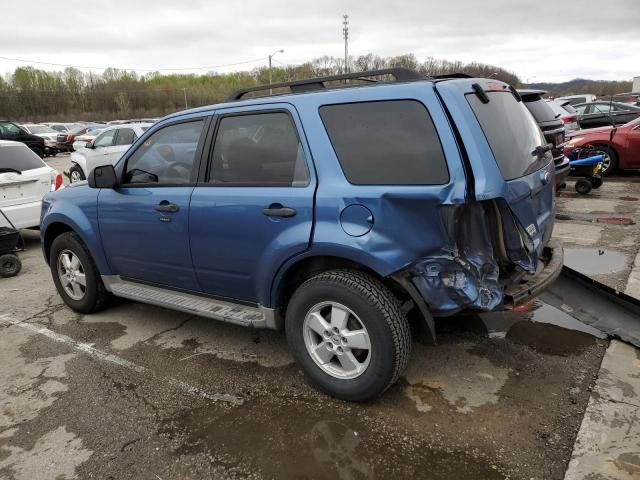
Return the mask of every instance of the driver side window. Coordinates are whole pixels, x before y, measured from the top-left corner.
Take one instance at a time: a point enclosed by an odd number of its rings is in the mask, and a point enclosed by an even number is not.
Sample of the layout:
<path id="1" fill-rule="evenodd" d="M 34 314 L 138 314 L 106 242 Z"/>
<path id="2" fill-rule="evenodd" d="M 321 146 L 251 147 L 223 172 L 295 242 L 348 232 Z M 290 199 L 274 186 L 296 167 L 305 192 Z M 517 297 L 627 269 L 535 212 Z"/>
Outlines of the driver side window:
<path id="1" fill-rule="evenodd" d="M 0 134 L 11 136 L 19 135 L 21 131 L 19 127 L 18 128 L 15 124 L 8 122 L 4 122 L 0 123 Z"/>
<path id="2" fill-rule="evenodd" d="M 199 142 L 204 126 L 204 120 L 196 120 L 167 126 L 153 133 L 129 158 L 126 165 L 123 184 L 186 184 L 191 182 L 193 167 Z"/>

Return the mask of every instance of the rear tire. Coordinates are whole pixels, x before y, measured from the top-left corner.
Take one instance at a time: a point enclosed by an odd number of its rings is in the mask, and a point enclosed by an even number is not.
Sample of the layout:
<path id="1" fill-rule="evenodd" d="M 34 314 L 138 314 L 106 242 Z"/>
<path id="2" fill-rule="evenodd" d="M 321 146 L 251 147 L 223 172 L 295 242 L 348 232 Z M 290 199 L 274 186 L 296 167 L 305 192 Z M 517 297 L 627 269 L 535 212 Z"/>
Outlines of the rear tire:
<path id="1" fill-rule="evenodd" d="M 82 313 L 90 313 L 99 311 L 106 307 L 111 299 L 111 294 L 106 290 L 96 266 L 87 248 L 78 236 L 72 232 L 66 232 L 55 238 L 50 249 L 49 264 L 55 285 L 64 302 L 73 310 Z"/>
<path id="2" fill-rule="evenodd" d="M 69 177 L 70 183 L 78 183 L 78 182 L 86 180 L 84 173 L 82 170 L 79 166 L 74 164 L 74 165 L 70 167 L 69 172 Z"/>
<path id="3" fill-rule="evenodd" d="M 304 282 L 295 292 L 289 303 L 286 314 L 286 333 L 289 347 L 296 361 L 310 380 L 321 390 L 338 398 L 349 401 L 365 401 L 380 395 L 396 381 L 406 366 L 410 354 L 411 344 L 410 327 L 398 300 L 388 288 L 372 276 L 358 271 L 344 270 L 335 270 L 319 274 Z"/>
<path id="4" fill-rule="evenodd" d="M 21 270 L 22 266 L 21 262 L 19 258 L 16 254 L 11 253 L 7 254 L 0 255 L 0 277 L 6 278 L 16 276 Z"/>
<path id="5" fill-rule="evenodd" d="M 603 182 L 602 178 L 598 177 L 595 177 L 591 178 L 591 184 L 594 189 L 597 189 L 601 187 L 603 183 Z"/>

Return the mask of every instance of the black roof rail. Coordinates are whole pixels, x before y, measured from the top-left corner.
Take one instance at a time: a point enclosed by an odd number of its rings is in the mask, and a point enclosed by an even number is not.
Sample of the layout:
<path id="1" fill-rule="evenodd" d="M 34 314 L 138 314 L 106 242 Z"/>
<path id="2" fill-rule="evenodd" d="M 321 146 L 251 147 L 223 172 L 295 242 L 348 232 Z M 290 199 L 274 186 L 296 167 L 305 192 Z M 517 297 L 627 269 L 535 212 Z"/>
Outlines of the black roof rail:
<path id="1" fill-rule="evenodd" d="M 330 82 L 342 80 L 360 80 L 375 83 L 379 81 L 369 77 L 388 75 L 395 77 L 395 82 L 404 82 L 420 80 L 430 78 L 424 76 L 417 71 L 406 68 L 390 68 L 386 69 L 351 73 L 286 82 L 269 84 L 246 88 L 235 91 L 226 101 L 234 101 L 239 100 L 248 93 L 263 91 L 286 87 L 290 88 L 292 93 L 299 93 L 325 89 L 325 82 Z"/>
<path id="2" fill-rule="evenodd" d="M 428 78 L 433 79 L 439 80 L 442 79 L 450 79 L 463 78 L 461 79 L 468 78 L 475 78 L 472 76 L 467 74 L 461 73 L 459 73 L 455 72 L 457 73 L 442 74 L 428 77 Z"/>

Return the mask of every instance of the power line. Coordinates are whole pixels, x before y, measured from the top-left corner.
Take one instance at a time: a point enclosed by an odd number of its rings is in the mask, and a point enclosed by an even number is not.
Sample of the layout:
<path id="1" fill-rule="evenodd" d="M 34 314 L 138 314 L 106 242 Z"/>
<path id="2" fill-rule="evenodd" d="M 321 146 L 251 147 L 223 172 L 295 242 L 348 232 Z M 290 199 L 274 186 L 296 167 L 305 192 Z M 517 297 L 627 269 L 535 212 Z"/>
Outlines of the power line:
<path id="1" fill-rule="evenodd" d="M 148 69 L 128 67 L 103 67 L 80 65 L 74 65 L 57 63 L 34 60 L 30 60 L 18 58 L 0 56 L 0 59 L 4 60 L 15 61 L 32 64 L 37 64 L 62 67 L 66 67 L 82 69 L 86 69 L 105 70 L 109 68 L 116 68 L 120 70 L 131 70 L 147 72 L 162 71 L 177 71 L 200 70 L 210 70 L 218 68 L 222 68 L 246 64 L 265 60 L 261 58 L 226 64 L 191 67 L 161 68 Z"/>

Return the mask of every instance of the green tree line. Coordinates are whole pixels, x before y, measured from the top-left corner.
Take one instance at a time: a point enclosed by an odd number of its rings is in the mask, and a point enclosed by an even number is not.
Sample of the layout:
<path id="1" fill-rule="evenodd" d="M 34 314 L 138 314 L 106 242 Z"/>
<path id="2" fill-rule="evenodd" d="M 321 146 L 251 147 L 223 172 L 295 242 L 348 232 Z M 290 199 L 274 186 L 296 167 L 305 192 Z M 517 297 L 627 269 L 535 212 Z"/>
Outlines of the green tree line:
<path id="1" fill-rule="evenodd" d="M 30 67 L 20 67 L 0 80 L 0 117 L 25 122 L 126 119 L 131 118 L 159 117 L 185 108 L 185 95 L 189 108 L 216 103 L 225 100 L 234 90 L 268 83 L 269 69 L 265 66 L 251 70 L 222 74 L 211 72 L 204 74 L 162 74 L 158 72 L 140 75 L 135 72 L 110 68 L 99 74 L 83 72 L 75 68 L 67 68 L 63 71 L 47 71 Z M 517 75 L 499 67 L 475 62 L 467 63 L 430 58 L 420 62 L 413 54 L 390 57 L 384 57 L 369 54 L 350 58 L 350 71 L 362 71 L 395 67 L 407 67 L 428 75 L 437 75 L 455 72 L 466 73 L 474 76 L 497 78 L 517 87 L 521 83 Z M 299 65 L 275 66 L 272 71 L 273 83 L 342 73 L 344 60 L 336 57 L 324 56 Z"/>

